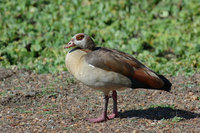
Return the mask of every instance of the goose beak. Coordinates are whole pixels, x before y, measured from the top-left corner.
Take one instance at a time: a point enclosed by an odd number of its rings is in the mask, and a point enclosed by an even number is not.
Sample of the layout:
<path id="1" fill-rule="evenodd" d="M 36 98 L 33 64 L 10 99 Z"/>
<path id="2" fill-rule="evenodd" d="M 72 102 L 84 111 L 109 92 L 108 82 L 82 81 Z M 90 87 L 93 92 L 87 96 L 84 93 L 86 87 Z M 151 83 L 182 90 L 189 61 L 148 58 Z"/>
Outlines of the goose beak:
<path id="1" fill-rule="evenodd" d="M 68 48 L 76 46 L 75 45 L 75 43 L 71 40 L 65 47 L 64 45 L 64 49 Z"/>

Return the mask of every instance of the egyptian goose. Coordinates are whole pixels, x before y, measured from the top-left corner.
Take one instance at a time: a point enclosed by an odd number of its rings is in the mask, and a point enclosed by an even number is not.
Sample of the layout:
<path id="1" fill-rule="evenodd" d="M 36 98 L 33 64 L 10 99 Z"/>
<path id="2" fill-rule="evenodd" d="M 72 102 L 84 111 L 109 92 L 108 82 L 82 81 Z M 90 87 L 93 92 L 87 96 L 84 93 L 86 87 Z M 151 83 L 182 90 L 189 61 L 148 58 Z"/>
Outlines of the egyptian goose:
<path id="1" fill-rule="evenodd" d="M 76 47 L 71 50 L 67 53 L 65 60 L 66 66 L 68 70 L 75 78 L 83 83 L 88 86 L 95 89 L 100 90 L 104 93 L 105 102 L 103 114 L 97 118 L 92 118 L 86 119 L 92 122 L 100 122 L 105 121 L 108 119 L 112 119 L 118 116 L 117 101 L 117 90 L 123 90 L 127 88 L 133 88 L 131 89 L 139 88 L 154 89 L 158 90 L 171 91 L 171 84 L 169 80 L 167 80 L 164 76 L 156 74 L 155 72 L 151 70 L 140 62 L 130 55 L 120 51 L 113 49 L 106 48 L 100 47 L 95 47 L 95 44 L 91 37 L 83 33 L 78 33 L 72 37 L 71 41 L 63 48 Z M 113 105 L 113 112 L 111 115 L 107 115 L 107 109 L 109 97 L 109 92 L 112 91 Z"/>

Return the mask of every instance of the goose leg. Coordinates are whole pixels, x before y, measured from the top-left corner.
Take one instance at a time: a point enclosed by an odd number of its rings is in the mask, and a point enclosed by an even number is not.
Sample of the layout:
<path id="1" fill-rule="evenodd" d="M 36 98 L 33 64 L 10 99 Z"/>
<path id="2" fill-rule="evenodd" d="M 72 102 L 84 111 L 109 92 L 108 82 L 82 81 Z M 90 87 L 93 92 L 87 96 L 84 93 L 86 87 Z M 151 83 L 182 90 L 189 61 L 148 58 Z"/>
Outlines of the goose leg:
<path id="1" fill-rule="evenodd" d="M 105 102 L 103 114 L 99 117 L 97 118 L 89 118 L 85 120 L 87 120 L 94 123 L 102 122 L 107 120 L 108 119 L 109 119 L 107 115 L 107 110 L 109 98 L 108 94 L 107 96 L 106 94 L 104 98 Z"/>
<path id="2" fill-rule="evenodd" d="M 110 119 L 112 119 L 118 117 L 119 113 L 118 115 L 117 102 L 117 92 L 115 90 L 112 92 L 113 104 L 113 113 L 107 117 Z"/>

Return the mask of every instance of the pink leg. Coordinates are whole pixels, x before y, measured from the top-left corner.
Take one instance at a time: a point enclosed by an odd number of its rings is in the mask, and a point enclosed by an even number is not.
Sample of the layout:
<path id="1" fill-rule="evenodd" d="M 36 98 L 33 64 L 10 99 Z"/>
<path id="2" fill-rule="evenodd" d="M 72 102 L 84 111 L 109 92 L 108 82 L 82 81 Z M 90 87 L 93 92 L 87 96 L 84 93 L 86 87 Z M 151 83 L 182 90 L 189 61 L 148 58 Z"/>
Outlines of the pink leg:
<path id="1" fill-rule="evenodd" d="M 109 96 L 105 95 L 104 100 L 105 98 L 105 102 L 103 114 L 101 116 L 97 118 L 89 118 L 85 120 L 87 120 L 94 123 L 102 122 L 107 120 L 108 119 L 109 119 L 107 115 L 107 110 L 109 98 Z"/>
<path id="2" fill-rule="evenodd" d="M 112 94 L 113 102 L 113 113 L 107 117 L 110 119 L 112 119 L 118 117 L 119 113 L 118 115 L 117 102 L 117 92 L 114 90 Z"/>

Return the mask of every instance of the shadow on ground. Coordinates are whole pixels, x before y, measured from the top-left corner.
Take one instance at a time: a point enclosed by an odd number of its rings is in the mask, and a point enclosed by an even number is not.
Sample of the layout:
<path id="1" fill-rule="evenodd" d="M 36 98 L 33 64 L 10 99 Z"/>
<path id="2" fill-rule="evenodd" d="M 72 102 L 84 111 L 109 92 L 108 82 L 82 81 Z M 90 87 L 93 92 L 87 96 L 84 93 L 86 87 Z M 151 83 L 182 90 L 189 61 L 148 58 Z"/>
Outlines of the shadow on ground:
<path id="1" fill-rule="evenodd" d="M 184 119 L 189 119 L 200 118 L 200 114 L 188 111 L 176 109 L 174 109 L 167 107 L 157 107 L 155 108 L 149 108 L 144 110 L 140 109 L 142 110 L 131 110 L 123 112 L 120 112 L 120 118 L 130 118 L 135 117 L 144 118 L 152 120 L 156 120 L 167 119 L 174 118 L 176 115 L 176 117 L 180 117 Z"/>

